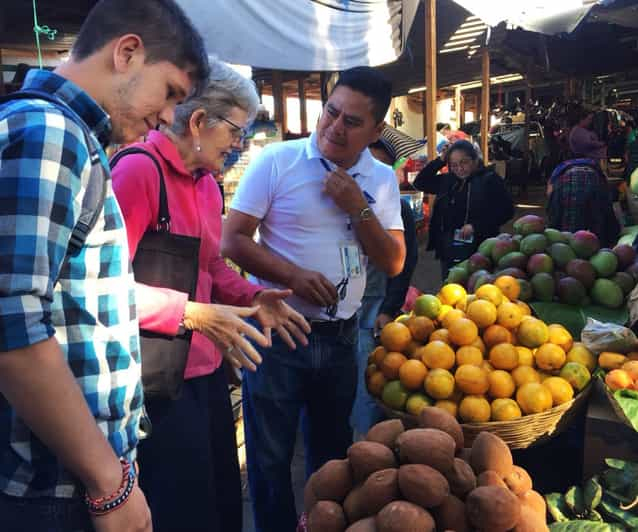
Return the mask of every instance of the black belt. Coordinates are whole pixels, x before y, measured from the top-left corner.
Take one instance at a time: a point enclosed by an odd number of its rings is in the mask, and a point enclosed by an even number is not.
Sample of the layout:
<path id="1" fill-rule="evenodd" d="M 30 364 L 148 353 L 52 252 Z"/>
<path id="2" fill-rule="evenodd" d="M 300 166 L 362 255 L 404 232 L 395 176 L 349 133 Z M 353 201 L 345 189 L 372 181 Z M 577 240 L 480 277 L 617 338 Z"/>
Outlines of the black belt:
<path id="1" fill-rule="evenodd" d="M 314 333 L 322 335 L 339 335 L 355 325 L 357 316 L 355 312 L 353 316 L 347 319 L 333 320 L 321 320 L 313 318 L 306 318 L 311 327 L 311 333 Z"/>

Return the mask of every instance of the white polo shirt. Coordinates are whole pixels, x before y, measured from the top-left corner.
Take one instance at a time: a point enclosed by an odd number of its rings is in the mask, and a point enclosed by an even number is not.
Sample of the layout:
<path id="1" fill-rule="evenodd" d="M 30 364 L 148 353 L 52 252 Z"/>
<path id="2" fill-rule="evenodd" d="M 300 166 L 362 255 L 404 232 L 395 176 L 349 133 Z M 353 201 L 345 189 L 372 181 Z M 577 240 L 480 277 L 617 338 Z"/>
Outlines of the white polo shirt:
<path id="1" fill-rule="evenodd" d="M 339 301 L 336 319 L 349 319 L 359 308 L 364 291 L 367 260 L 348 217 L 323 190 L 327 172 L 322 163 L 322 156 L 316 144 L 316 133 L 307 138 L 268 145 L 249 166 L 241 179 L 231 205 L 232 209 L 260 219 L 258 243 L 274 253 L 302 268 L 320 272 L 336 286 L 344 279 L 340 248 L 346 242 L 354 243 L 359 246 L 363 269 L 361 276 L 349 277 L 345 298 Z M 347 170 L 355 178 L 382 226 L 387 230 L 403 230 L 400 208 L 400 196 L 395 174 L 390 167 L 376 160 L 366 147 L 355 166 Z M 286 302 L 306 317 L 316 319 L 331 319 L 324 308 L 313 305 L 293 295 Z M 286 288 L 261 279 L 254 280 L 265 287 Z M 336 168 L 333 163 L 327 162 L 331 168 Z"/>

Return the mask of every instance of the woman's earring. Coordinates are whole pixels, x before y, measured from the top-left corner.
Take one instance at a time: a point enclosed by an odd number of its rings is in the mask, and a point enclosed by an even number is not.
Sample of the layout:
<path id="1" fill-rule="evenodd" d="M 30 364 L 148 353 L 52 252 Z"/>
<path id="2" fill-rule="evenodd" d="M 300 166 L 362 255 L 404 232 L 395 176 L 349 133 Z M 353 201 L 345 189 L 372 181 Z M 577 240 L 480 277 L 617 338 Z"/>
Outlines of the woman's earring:
<path id="1" fill-rule="evenodd" d="M 197 144 L 196 143 L 195 149 L 197 152 L 201 152 L 201 145 Z"/>

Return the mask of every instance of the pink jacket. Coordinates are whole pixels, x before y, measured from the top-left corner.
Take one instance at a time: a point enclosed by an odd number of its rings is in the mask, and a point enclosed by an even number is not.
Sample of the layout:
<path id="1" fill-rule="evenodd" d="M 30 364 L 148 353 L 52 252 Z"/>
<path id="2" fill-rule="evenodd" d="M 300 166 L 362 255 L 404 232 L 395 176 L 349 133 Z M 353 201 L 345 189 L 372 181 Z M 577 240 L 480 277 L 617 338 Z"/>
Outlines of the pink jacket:
<path id="1" fill-rule="evenodd" d="M 147 141 L 136 145 L 155 155 L 163 171 L 166 185 L 172 232 L 201 238 L 199 261 L 199 273 L 195 301 L 207 303 L 213 302 L 241 306 L 250 306 L 257 292 L 264 288 L 250 283 L 226 265 L 220 254 L 220 243 L 222 227 L 222 197 L 218 186 L 210 173 L 196 179 L 186 170 L 176 147 L 164 134 L 158 131 L 151 131 Z M 132 154 L 121 159 L 113 170 L 113 187 L 125 219 L 131 260 L 145 231 L 156 224 L 158 215 L 159 181 L 156 168 L 146 155 Z M 140 327 L 155 332 L 172 335 L 177 333 L 179 324 L 183 317 L 187 294 L 168 289 L 156 288 L 137 283 L 137 305 Z M 210 374 L 221 365 L 221 354 L 213 343 L 201 334 L 194 332 L 185 373 L 185 379 Z"/>

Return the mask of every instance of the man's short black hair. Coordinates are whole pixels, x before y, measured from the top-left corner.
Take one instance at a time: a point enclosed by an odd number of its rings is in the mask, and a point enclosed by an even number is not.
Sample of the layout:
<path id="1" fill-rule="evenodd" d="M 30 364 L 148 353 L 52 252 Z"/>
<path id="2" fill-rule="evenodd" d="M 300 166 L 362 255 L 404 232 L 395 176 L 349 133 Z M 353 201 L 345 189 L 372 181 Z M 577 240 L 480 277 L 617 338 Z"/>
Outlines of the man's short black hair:
<path id="1" fill-rule="evenodd" d="M 181 8 L 172 0 L 100 0 L 91 10 L 83 24 L 72 50 L 73 58 L 80 61 L 101 49 L 108 43 L 114 39 L 127 34 L 136 34 L 142 39 L 147 56 L 145 61 L 152 63 L 167 61 L 182 69 L 188 70 L 197 93 L 205 84 L 209 74 L 208 57 L 201 37 Z"/>
<path id="2" fill-rule="evenodd" d="M 364 66 L 349 69 L 341 73 L 333 91 L 339 86 L 345 86 L 351 89 L 364 94 L 372 99 L 374 104 L 373 113 L 376 123 L 383 121 L 389 107 L 392 95 L 392 84 L 386 77 L 376 70 L 370 67 Z"/>

